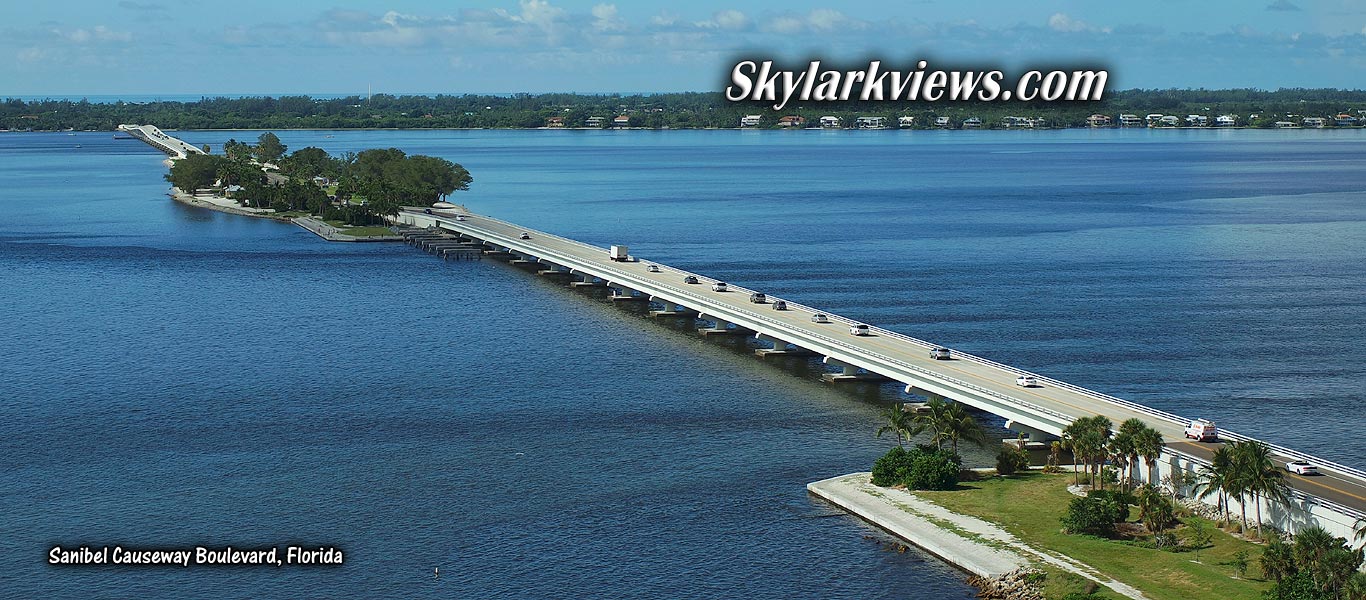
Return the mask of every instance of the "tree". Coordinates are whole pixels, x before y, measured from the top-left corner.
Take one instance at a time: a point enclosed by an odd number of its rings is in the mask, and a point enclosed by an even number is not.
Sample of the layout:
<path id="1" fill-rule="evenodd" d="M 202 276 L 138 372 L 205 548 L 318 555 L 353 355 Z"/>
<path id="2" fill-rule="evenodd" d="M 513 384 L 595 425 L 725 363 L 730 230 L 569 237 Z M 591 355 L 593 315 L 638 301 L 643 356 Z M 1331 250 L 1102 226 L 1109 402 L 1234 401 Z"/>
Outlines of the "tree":
<path id="1" fill-rule="evenodd" d="M 252 152 L 259 162 L 263 163 L 276 163 L 285 153 L 287 148 L 274 133 L 267 132 L 260 135 L 257 144 Z"/>
<path id="2" fill-rule="evenodd" d="M 1231 564 L 1237 578 L 1245 578 L 1249 564 L 1249 552 L 1245 549 L 1241 549 L 1234 553 Z"/>
<path id="3" fill-rule="evenodd" d="M 1146 425 L 1135 435 L 1135 450 L 1143 459 L 1148 470 L 1145 480 L 1151 481 L 1153 470 L 1160 459 L 1165 447 L 1165 441 L 1161 433 L 1152 427 Z M 1172 501 L 1175 502 L 1175 496 Z"/>
<path id="4" fill-rule="evenodd" d="M 886 408 L 881 415 L 884 420 L 884 425 L 877 430 L 876 437 L 882 437 L 883 433 L 892 432 L 896 437 L 898 446 L 903 446 L 902 437 L 909 441 L 915 434 L 913 422 L 906 410 L 904 403 L 896 403 L 890 407 Z"/>
<path id="5" fill-rule="evenodd" d="M 1199 517 L 1192 517 L 1187 520 L 1188 538 L 1189 543 L 1192 550 L 1195 554 L 1195 560 L 1199 563 L 1199 551 L 1209 545 L 1212 540 L 1212 534 L 1209 521 Z M 1246 570 L 1246 560 L 1244 556 L 1243 569 Z"/>
<path id="6" fill-rule="evenodd" d="M 1185 488 L 1190 485 L 1197 483 L 1199 479 L 1195 474 L 1174 468 L 1170 474 L 1162 478 L 1162 483 L 1170 489 L 1173 503 L 1178 502 L 1178 495 L 1184 492 Z"/>
<path id="7" fill-rule="evenodd" d="M 1062 517 L 1061 521 L 1066 533 L 1109 536 L 1114 534 L 1116 523 L 1125 518 L 1125 511 L 1120 503 L 1108 494 L 1087 495 L 1089 496 L 1073 498 L 1070 502 L 1067 513 Z"/>
<path id="8" fill-rule="evenodd" d="M 950 403 L 944 416 L 946 420 L 944 430 L 951 443 L 954 454 L 958 455 L 958 444 L 960 439 L 971 442 L 984 448 L 987 442 L 985 431 L 972 415 L 968 413 L 963 404 L 959 402 Z"/>
<path id="9" fill-rule="evenodd" d="M 1167 498 L 1154 486 L 1149 483 L 1139 488 L 1137 496 L 1139 513 L 1139 521 L 1143 523 L 1154 536 L 1155 540 L 1160 533 L 1175 519 L 1175 511 L 1173 506 Z"/>
<path id="10" fill-rule="evenodd" d="M 1237 483 L 1233 471 L 1234 467 L 1232 453 L 1229 447 L 1225 446 L 1216 449 L 1213 454 L 1210 465 L 1202 467 L 1198 475 L 1199 479 L 1195 487 L 1199 499 L 1204 499 L 1217 494 L 1217 501 L 1223 513 L 1225 523 L 1230 520 L 1228 500 L 1237 490 Z"/>
<path id="11" fill-rule="evenodd" d="M 943 441 L 949 439 L 947 429 L 950 418 L 948 402 L 942 396 L 931 394 L 922 409 L 913 416 L 917 432 L 930 431 L 931 435 L 930 441 L 938 449 L 942 448 Z"/>
<path id="12" fill-rule="evenodd" d="M 1111 440 L 1109 451 L 1116 461 L 1122 464 L 1124 471 L 1124 479 L 1127 488 L 1131 489 L 1132 470 L 1139 457 L 1139 453 L 1137 449 L 1137 434 L 1147 426 L 1138 418 L 1130 418 L 1123 422 Z"/>
<path id="13" fill-rule="evenodd" d="M 1288 485 L 1285 481 L 1281 470 L 1272 462 L 1269 446 L 1263 442 L 1253 440 L 1234 442 L 1233 454 L 1234 458 L 1236 478 L 1241 483 L 1240 487 L 1253 495 L 1253 500 L 1256 507 L 1256 526 L 1259 538 L 1262 537 L 1262 513 L 1261 509 L 1262 499 L 1275 500 L 1284 503 L 1288 502 Z"/>
<path id="14" fill-rule="evenodd" d="M 174 161 L 165 179 L 175 187 L 187 193 L 193 194 L 198 189 L 211 186 L 219 177 L 220 172 L 230 161 L 220 156 L 193 154 L 185 158 Z"/>
<path id="15" fill-rule="evenodd" d="M 1278 584 L 1298 572 L 1292 547 L 1284 542 L 1278 536 L 1274 536 L 1264 548 L 1259 562 L 1264 578 L 1275 580 Z"/>

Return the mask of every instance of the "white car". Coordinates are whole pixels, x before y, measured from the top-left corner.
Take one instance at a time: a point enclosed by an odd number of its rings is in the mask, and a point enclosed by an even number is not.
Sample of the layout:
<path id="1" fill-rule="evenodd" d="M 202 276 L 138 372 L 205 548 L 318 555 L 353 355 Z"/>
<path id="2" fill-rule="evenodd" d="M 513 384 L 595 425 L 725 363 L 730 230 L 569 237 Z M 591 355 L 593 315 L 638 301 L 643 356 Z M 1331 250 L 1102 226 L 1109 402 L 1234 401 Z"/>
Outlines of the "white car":
<path id="1" fill-rule="evenodd" d="M 850 327 L 850 334 L 854 336 L 866 336 L 870 335 L 869 325 L 863 324 L 855 324 Z"/>
<path id="2" fill-rule="evenodd" d="M 461 215 L 456 215 L 456 217 L 455 217 L 457 221 L 465 221 L 467 220 L 465 216 Z"/>
<path id="3" fill-rule="evenodd" d="M 1288 462 L 1285 466 L 1286 470 L 1301 475 L 1318 475 L 1318 470 L 1316 466 L 1306 461 L 1299 460 Z"/>
<path id="4" fill-rule="evenodd" d="M 527 240 L 530 239 L 530 235 L 526 232 L 522 232 L 519 236 L 519 238 L 523 240 Z"/>
<path id="5" fill-rule="evenodd" d="M 652 273 L 656 273 L 660 272 L 659 266 L 652 264 L 646 266 L 647 271 Z"/>
<path id="6" fill-rule="evenodd" d="M 829 323 L 830 321 L 827 315 L 823 313 L 816 313 L 811 316 L 811 321 L 814 323 Z"/>
<path id="7" fill-rule="evenodd" d="M 712 285 L 712 290 L 718 292 L 724 292 L 728 291 L 727 283 L 723 282 L 717 282 Z"/>
<path id="8" fill-rule="evenodd" d="M 1035 387 L 1039 385 L 1037 380 L 1034 376 L 1022 375 L 1016 378 L 1016 385 L 1023 387 Z"/>
<path id="9" fill-rule="evenodd" d="M 929 357 L 936 360 L 951 360 L 951 352 L 948 348 L 940 347 L 934 347 L 929 352 Z"/>

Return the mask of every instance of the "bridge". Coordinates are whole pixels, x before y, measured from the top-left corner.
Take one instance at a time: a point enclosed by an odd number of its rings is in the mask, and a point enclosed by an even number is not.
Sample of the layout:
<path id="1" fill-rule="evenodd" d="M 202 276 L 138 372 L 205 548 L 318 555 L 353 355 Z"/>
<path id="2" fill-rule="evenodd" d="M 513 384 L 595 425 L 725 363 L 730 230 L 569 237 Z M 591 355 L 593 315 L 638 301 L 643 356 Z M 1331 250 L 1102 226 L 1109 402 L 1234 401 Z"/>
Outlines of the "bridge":
<path id="1" fill-rule="evenodd" d="M 120 124 L 117 129 L 138 139 L 169 155 L 172 160 L 185 158 L 192 154 L 206 154 L 203 149 L 194 146 L 174 137 L 168 136 L 157 127 L 149 125 Z"/>
<path id="2" fill-rule="evenodd" d="M 1159 431 L 1167 442 L 1162 458 L 1138 474 L 1140 479 L 1156 484 L 1175 471 L 1193 472 L 1206 465 L 1218 444 L 1188 441 L 1184 433 L 1189 419 L 955 350 L 948 361 L 931 358 L 930 351 L 940 346 L 896 332 L 869 325 L 867 335 L 853 336 L 849 328 L 862 323 L 786 299 L 768 296 L 766 304 L 751 302 L 751 290 L 728 283 L 726 291 L 712 289 L 718 280 L 655 262 L 611 260 L 609 250 L 458 209 L 403 208 L 395 220 L 402 224 L 429 229 L 430 235 L 454 238 L 445 244 L 480 247 L 487 255 L 507 258 L 516 263 L 540 265 L 540 273 L 576 279 L 575 286 L 609 286 L 614 300 L 646 301 L 663 305 L 662 313 L 693 316 L 712 325 L 699 330 L 705 334 L 751 335 L 774 346 L 773 353 L 813 353 L 838 370 L 828 380 L 892 380 L 900 383 L 908 394 L 935 393 L 1007 419 L 1007 427 L 1037 440 L 1058 437 L 1075 418 L 1103 415 L 1116 424 L 1135 417 Z M 1350 540 L 1357 520 L 1366 517 L 1366 471 L 1274 445 L 1270 446 L 1279 467 L 1289 460 L 1306 460 L 1318 466 L 1321 476 L 1285 475 L 1292 489 L 1289 504 L 1267 502 L 1262 506 L 1265 521 L 1290 532 L 1313 523 Z M 1221 440 L 1248 440 L 1252 437 L 1220 429 Z M 1020 376 L 1035 377 L 1037 386 L 1023 388 L 1016 383 Z M 812 316 L 823 313 L 828 322 L 814 322 Z M 785 310 L 774 309 L 777 299 L 785 302 Z M 1249 497 L 1248 512 L 1256 512 Z"/>

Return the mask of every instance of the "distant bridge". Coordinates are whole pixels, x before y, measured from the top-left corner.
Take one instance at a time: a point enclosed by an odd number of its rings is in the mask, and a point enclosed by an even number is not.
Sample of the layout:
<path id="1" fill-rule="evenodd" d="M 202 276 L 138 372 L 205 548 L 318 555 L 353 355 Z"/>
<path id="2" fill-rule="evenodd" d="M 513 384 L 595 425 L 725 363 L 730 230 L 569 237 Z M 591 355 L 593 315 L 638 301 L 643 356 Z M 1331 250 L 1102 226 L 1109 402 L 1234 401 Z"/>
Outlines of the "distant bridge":
<path id="1" fill-rule="evenodd" d="M 1190 472 L 1207 463 L 1218 444 L 1187 441 L 1184 431 L 1189 419 L 954 350 L 951 361 L 930 358 L 932 343 L 873 326 L 864 337 L 851 335 L 850 328 L 858 322 L 784 299 L 786 310 L 775 310 L 772 295 L 765 304 L 750 302 L 751 290 L 730 284 L 727 291 L 712 290 L 715 279 L 653 262 L 612 261 L 606 249 L 455 209 L 404 208 L 396 221 L 456 239 L 447 244 L 472 244 L 490 254 L 524 264 L 539 263 L 542 274 L 579 278 L 575 286 L 596 285 L 614 288 L 613 299 L 647 301 L 662 305 L 663 313 L 693 316 L 712 325 L 699 331 L 710 334 L 745 334 L 775 345 L 771 353 L 815 353 L 842 372 L 829 374 L 827 380 L 892 380 L 903 384 L 907 393 L 935 393 L 1005 418 L 1008 427 L 1039 440 L 1058 437 L 1075 418 L 1102 414 L 1116 424 L 1135 417 L 1161 432 L 1167 444 L 1161 460 L 1136 475 L 1155 484 L 1175 470 Z M 1263 513 L 1271 524 L 1292 532 L 1311 522 L 1350 540 L 1355 521 L 1366 516 L 1366 471 L 1272 445 L 1273 457 L 1281 465 L 1290 460 L 1304 459 L 1318 466 L 1323 475 L 1310 477 L 1285 473 L 1293 492 L 1291 505 L 1265 504 Z M 1222 440 L 1244 440 L 1252 438 L 1221 429 Z M 1016 385 L 1018 376 L 1036 377 L 1037 387 Z M 825 314 L 829 322 L 812 322 L 816 313 Z"/>
<path id="2" fill-rule="evenodd" d="M 138 139 L 169 155 L 174 160 L 185 158 L 192 154 L 206 154 L 205 150 L 194 146 L 174 137 L 168 136 L 157 127 L 150 125 L 142 125 L 120 124 L 117 130 L 125 132 Z"/>

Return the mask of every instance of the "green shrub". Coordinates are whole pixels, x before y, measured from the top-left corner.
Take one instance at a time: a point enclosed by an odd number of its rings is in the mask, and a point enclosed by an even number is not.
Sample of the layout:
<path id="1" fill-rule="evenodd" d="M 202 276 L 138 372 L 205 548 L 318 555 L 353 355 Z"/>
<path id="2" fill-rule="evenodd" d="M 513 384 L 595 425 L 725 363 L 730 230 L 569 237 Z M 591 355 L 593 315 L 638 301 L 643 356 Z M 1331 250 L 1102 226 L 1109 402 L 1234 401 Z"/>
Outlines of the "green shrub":
<path id="1" fill-rule="evenodd" d="M 996 458 L 996 468 L 999 475 L 1008 476 L 1027 469 L 1030 463 L 1028 452 L 1022 448 L 1006 444 L 1002 444 Z"/>
<path id="2" fill-rule="evenodd" d="M 902 447 L 898 446 L 893 448 L 877 460 L 873 466 L 871 482 L 875 485 L 888 487 L 904 483 L 910 472 L 912 459 L 911 455 Z"/>
<path id="3" fill-rule="evenodd" d="M 1085 497 L 1074 498 L 1069 504 L 1067 513 L 1061 518 L 1062 525 L 1068 534 L 1085 534 L 1101 536 L 1111 536 L 1116 532 L 1115 524 L 1127 516 L 1127 510 L 1112 497 L 1105 495 L 1089 495 Z"/>
<path id="4" fill-rule="evenodd" d="M 894 447 L 876 461 L 872 470 L 872 484 L 882 486 L 905 485 L 908 489 L 923 490 L 944 490 L 951 489 L 957 485 L 962 461 L 950 450 L 942 450 L 929 446 L 919 445 L 908 450 L 901 447 Z"/>
<path id="5" fill-rule="evenodd" d="M 905 482 L 908 489 L 921 490 L 948 490 L 956 487 L 961 466 L 958 457 L 950 451 L 946 450 L 934 451 L 922 451 L 918 453 L 913 451 L 912 454 L 919 454 L 913 460 L 911 470 Z"/>

